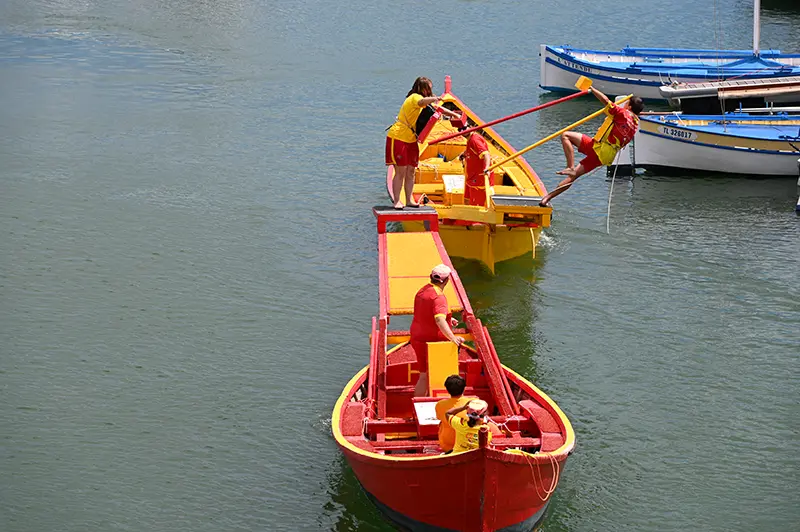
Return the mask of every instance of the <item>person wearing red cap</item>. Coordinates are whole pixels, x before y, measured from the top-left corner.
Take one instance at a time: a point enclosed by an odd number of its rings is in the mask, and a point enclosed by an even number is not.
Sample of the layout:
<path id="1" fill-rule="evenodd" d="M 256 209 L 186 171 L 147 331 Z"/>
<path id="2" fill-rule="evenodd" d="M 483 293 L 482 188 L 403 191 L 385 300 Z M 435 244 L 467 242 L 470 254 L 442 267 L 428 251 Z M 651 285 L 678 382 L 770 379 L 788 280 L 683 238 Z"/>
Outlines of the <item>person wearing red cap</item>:
<path id="1" fill-rule="evenodd" d="M 410 343 L 416 355 L 420 375 L 415 388 L 415 396 L 428 396 L 428 357 L 427 342 L 435 342 L 449 340 L 460 346 L 465 340 L 455 335 L 450 327 L 457 325 L 457 320 L 451 316 L 446 297 L 443 291 L 450 279 L 452 271 L 449 267 L 443 264 L 439 264 L 431 271 L 430 282 L 424 286 L 416 293 L 414 301 L 414 311 L 410 331 Z"/>
<path id="2" fill-rule="evenodd" d="M 487 417 L 488 405 L 485 401 L 478 399 L 474 399 L 465 405 L 455 407 L 449 410 L 445 414 L 448 422 L 455 432 L 456 436 L 453 450 L 453 454 L 467 451 L 479 448 L 479 431 L 482 426 L 492 422 Z M 468 411 L 466 420 L 457 415 L 464 410 Z M 491 429 L 487 435 L 487 443 L 491 442 L 492 434 Z"/>

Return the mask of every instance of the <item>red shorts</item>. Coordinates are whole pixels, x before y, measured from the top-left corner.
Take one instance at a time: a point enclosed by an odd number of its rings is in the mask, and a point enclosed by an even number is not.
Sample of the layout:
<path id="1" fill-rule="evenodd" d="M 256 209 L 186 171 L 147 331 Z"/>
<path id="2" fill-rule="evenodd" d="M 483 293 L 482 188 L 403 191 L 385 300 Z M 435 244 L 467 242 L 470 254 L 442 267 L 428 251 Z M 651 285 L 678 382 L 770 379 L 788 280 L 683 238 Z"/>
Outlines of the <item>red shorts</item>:
<path id="1" fill-rule="evenodd" d="M 412 341 L 410 343 L 415 353 L 417 361 L 419 371 L 427 373 L 428 369 L 428 351 L 426 342 L 418 342 Z"/>
<path id="2" fill-rule="evenodd" d="M 476 206 L 486 206 L 486 192 L 484 175 L 482 173 L 477 176 L 469 177 L 465 181 L 465 192 L 464 196 L 465 204 Z M 493 172 L 490 172 L 488 181 L 490 186 L 494 186 L 494 177 Z"/>
<path id="3" fill-rule="evenodd" d="M 409 166 L 418 167 L 419 159 L 419 150 L 417 142 L 407 143 L 387 136 L 386 140 L 385 155 L 385 159 L 386 165 Z"/>
<path id="4" fill-rule="evenodd" d="M 587 173 L 602 165 L 593 148 L 594 142 L 593 138 L 583 134 L 581 138 L 581 143 L 577 151 L 587 156 L 580 162 L 584 169 L 584 173 Z"/>

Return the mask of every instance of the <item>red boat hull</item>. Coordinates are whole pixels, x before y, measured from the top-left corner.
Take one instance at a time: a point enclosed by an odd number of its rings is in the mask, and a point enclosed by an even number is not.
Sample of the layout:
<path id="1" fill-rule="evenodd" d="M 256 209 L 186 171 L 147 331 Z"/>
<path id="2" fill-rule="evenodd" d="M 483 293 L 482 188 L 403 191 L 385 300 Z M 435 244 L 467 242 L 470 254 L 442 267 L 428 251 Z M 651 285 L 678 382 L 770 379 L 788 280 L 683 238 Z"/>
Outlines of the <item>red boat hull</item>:
<path id="1" fill-rule="evenodd" d="M 479 449 L 464 453 L 416 458 L 395 457 L 366 452 L 356 446 L 346 445 L 337 437 L 337 442 L 366 493 L 389 518 L 402 527 L 410 530 L 431 531 L 451 530 L 468 532 L 477 531 L 529 531 L 543 518 L 550 496 L 556 485 L 571 446 L 559 455 L 546 454 L 542 455 L 516 454 L 488 448 Z M 366 369 L 352 380 L 349 393 L 354 394 L 366 378 Z"/>

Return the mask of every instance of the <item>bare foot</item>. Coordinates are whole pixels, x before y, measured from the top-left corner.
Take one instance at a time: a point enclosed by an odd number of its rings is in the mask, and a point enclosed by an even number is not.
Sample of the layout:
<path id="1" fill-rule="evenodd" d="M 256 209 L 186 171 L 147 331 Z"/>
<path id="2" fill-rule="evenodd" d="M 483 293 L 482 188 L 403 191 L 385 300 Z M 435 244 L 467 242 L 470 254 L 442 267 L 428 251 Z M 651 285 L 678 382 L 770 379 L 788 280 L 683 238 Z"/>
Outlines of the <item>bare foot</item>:
<path id="1" fill-rule="evenodd" d="M 401 203 L 397 203 L 393 205 L 393 208 L 396 210 L 402 210 L 404 209 L 404 205 Z"/>
<path id="2" fill-rule="evenodd" d="M 566 168 L 563 170 L 555 173 L 559 175 L 564 175 L 568 177 L 569 178 L 575 178 L 576 174 L 576 169 L 574 168 Z"/>

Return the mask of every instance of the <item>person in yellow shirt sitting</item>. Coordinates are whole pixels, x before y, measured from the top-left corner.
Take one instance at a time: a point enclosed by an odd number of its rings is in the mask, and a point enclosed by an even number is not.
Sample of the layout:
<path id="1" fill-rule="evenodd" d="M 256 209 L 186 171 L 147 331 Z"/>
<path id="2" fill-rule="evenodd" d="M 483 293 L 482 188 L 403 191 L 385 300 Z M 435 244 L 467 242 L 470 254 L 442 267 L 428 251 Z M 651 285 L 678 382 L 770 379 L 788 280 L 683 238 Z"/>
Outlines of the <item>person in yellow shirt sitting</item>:
<path id="1" fill-rule="evenodd" d="M 482 426 L 491 423 L 486 414 L 488 409 L 488 405 L 485 401 L 478 399 L 474 399 L 465 405 L 459 406 L 452 408 L 445 413 L 448 422 L 455 432 L 455 442 L 453 450 L 453 454 L 467 451 L 479 448 L 479 431 Z M 457 415 L 466 409 L 467 412 L 467 419 L 463 419 Z M 487 442 L 491 442 L 493 432 L 489 431 Z"/>
<path id="2" fill-rule="evenodd" d="M 440 446 L 442 450 L 446 454 L 450 453 L 453 449 L 455 442 L 456 434 L 445 416 L 446 412 L 452 408 L 464 406 L 473 398 L 462 396 L 466 385 L 465 379 L 458 375 L 451 375 L 445 380 L 444 385 L 451 398 L 439 400 L 435 406 L 436 417 L 440 420 L 438 436 Z M 466 420 L 467 416 L 465 412 L 461 412 L 458 416 Z"/>

